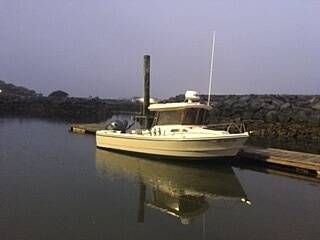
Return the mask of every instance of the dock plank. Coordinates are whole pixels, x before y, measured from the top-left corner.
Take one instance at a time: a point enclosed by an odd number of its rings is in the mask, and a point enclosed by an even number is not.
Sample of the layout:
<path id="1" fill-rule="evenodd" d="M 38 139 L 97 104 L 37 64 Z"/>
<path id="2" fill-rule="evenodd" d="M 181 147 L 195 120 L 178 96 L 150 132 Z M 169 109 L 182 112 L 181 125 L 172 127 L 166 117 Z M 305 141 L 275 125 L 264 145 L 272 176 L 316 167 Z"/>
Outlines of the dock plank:
<path id="1" fill-rule="evenodd" d="M 253 160 L 265 163 L 275 164 L 280 166 L 289 167 L 311 171 L 318 175 L 320 174 L 320 155 L 315 154 L 298 152 L 272 148 L 260 148 L 248 146 L 244 148 L 239 152 L 239 156 L 246 159 Z"/>

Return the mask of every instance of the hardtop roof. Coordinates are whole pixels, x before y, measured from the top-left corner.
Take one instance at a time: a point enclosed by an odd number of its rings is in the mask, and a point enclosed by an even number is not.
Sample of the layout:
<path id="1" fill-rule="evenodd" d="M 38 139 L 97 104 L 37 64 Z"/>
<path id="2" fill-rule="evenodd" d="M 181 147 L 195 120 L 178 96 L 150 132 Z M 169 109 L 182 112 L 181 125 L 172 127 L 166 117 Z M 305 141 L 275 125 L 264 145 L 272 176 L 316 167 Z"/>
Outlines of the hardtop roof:
<path id="1" fill-rule="evenodd" d="M 170 111 L 187 109 L 192 108 L 199 108 L 204 109 L 209 111 L 212 110 L 212 107 L 198 102 L 194 103 L 196 102 L 188 103 L 190 102 L 181 102 L 179 103 L 164 103 L 156 104 L 152 104 L 147 108 L 151 111 Z"/>

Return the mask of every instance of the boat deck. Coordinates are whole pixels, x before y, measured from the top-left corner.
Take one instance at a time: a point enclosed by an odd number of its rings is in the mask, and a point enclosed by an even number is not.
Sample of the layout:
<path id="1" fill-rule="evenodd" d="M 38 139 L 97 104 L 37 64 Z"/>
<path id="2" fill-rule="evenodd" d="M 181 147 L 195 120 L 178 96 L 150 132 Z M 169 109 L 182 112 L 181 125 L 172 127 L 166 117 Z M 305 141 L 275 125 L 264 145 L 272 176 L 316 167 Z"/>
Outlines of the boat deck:
<path id="1" fill-rule="evenodd" d="M 249 146 L 245 146 L 239 153 L 240 161 L 245 160 L 250 163 L 256 162 L 264 164 L 275 167 L 282 170 L 293 172 L 300 174 L 307 175 L 320 176 L 320 154 L 314 154 L 291 151 L 279 149 L 271 148 L 261 148 Z M 97 132 L 96 131 L 104 129 L 106 123 L 91 123 L 89 124 L 72 124 L 69 131 L 77 133 L 94 134 Z"/>

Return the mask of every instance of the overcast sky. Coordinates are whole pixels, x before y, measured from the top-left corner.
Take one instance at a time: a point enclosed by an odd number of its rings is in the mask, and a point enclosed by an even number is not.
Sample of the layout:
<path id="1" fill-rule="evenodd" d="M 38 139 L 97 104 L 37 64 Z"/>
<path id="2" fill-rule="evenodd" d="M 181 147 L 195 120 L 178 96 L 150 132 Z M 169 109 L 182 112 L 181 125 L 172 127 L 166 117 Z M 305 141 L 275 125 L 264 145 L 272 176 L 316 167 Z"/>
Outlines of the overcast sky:
<path id="1" fill-rule="evenodd" d="M 314 0 L 144 0 L 0 0 L 0 80 L 24 86 L 45 94 L 57 89 L 65 90 L 73 96 L 96 96 L 112 98 L 132 97 L 142 95 L 143 78 L 143 54 L 151 54 L 151 95 L 157 97 L 167 97 L 182 93 L 188 89 L 194 89 L 207 94 L 210 60 L 212 31 L 216 29 L 216 44 L 213 91 L 216 94 L 277 93 L 320 94 L 320 0 Z"/>

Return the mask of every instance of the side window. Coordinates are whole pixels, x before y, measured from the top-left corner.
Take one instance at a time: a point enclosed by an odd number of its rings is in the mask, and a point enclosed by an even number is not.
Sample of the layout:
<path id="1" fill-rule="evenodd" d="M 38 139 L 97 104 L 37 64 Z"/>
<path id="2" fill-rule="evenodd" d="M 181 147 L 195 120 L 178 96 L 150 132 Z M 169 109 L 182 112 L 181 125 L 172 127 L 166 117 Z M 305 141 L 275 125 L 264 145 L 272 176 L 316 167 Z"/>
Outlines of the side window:
<path id="1" fill-rule="evenodd" d="M 201 125 L 205 125 L 206 123 L 208 111 L 204 109 L 199 109 L 198 119 L 197 120 L 197 124 Z"/>
<path id="2" fill-rule="evenodd" d="M 208 123 L 209 115 L 209 111 L 205 110 L 204 111 L 203 124 L 207 124 Z"/>

